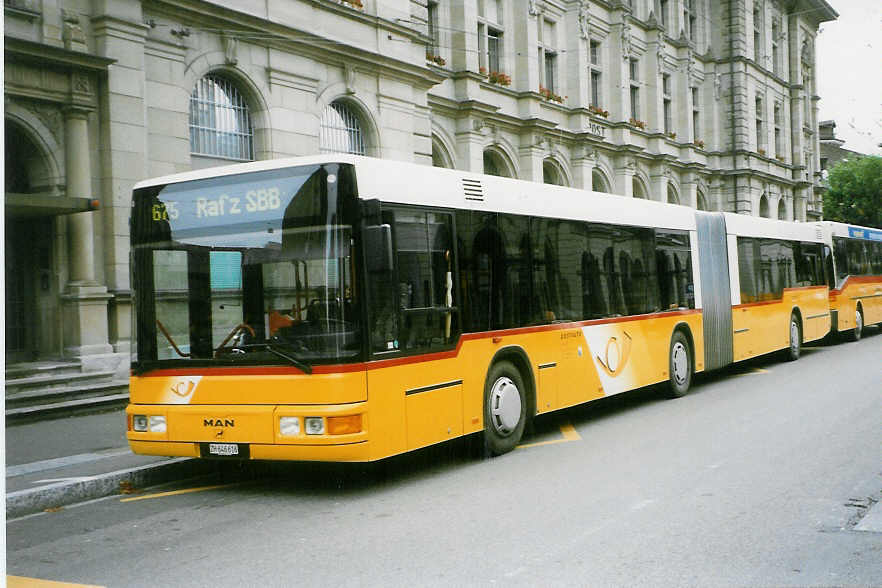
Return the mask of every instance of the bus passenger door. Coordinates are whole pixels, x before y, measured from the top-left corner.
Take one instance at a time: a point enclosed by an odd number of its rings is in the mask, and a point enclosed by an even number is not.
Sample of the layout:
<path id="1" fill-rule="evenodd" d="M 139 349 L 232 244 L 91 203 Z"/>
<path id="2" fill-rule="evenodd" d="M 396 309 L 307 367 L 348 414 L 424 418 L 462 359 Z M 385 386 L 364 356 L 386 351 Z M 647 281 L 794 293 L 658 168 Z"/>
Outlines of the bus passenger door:
<path id="1" fill-rule="evenodd" d="M 382 395 L 387 405 L 384 410 L 396 411 L 403 417 L 405 450 L 415 449 L 461 435 L 463 431 L 462 376 L 459 361 L 447 353 L 455 348 L 460 330 L 455 285 L 455 265 L 452 234 L 452 215 L 445 213 L 405 208 L 384 208 L 384 222 L 388 221 L 392 229 L 393 269 L 386 279 L 372 285 L 371 316 L 373 359 L 398 358 L 388 368 L 369 371 L 368 382 L 372 408 L 376 395 Z"/>

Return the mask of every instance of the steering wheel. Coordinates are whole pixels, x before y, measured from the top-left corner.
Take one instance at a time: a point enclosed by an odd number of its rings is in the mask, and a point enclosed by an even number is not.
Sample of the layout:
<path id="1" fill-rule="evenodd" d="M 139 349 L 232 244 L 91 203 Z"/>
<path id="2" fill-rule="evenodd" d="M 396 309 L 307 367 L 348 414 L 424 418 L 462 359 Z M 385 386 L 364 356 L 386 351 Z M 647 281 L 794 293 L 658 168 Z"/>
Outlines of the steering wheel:
<path id="1" fill-rule="evenodd" d="M 254 329 L 246 323 L 241 323 L 236 325 L 219 346 L 215 349 L 215 353 L 217 353 L 224 349 L 227 343 L 238 333 L 244 330 L 248 332 L 253 339 L 256 335 Z"/>

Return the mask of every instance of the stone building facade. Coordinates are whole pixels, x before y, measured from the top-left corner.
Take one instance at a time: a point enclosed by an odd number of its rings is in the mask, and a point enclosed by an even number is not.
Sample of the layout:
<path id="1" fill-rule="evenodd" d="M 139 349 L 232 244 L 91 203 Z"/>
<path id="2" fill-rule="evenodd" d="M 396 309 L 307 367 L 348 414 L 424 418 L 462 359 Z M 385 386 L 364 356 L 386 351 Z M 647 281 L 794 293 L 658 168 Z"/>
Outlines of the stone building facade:
<path id="1" fill-rule="evenodd" d="M 819 153 L 814 42 L 819 24 L 838 15 L 822 0 L 288 0 L 5 0 L 5 69 L 7 361 L 67 356 L 125 371 L 132 334 L 128 263 L 128 222 L 132 187 L 139 179 L 236 161 L 343 151 L 504 175 L 677 203 L 704 209 L 799 220 L 819 218 Z"/>

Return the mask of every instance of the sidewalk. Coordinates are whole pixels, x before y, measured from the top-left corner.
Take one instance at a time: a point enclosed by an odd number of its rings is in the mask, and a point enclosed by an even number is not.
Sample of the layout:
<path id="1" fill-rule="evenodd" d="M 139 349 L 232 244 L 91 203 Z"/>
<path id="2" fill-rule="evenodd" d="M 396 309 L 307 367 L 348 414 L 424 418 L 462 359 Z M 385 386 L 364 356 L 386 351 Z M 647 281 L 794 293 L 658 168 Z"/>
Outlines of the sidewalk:
<path id="1" fill-rule="evenodd" d="M 124 408 L 111 412 L 54 419 L 22 424 L 6 424 L 6 515 L 8 519 L 86 500 L 119 494 L 121 487 L 140 488 L 214 472 L 216 464 L 200 460 L 136 455 L 129 450 L 125 435 L 126 420 Z"/>

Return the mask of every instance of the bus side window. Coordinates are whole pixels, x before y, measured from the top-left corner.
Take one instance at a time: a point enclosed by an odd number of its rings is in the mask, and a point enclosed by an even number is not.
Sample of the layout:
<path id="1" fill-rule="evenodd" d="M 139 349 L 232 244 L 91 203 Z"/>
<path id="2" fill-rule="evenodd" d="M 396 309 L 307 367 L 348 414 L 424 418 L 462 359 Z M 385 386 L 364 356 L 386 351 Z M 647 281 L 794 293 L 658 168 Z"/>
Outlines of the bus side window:
<path id="1" fill-rule="evenodd" d="M 429 348 L 445 344 L 450 341 L 455 330 L 454 313 L 454 255 L 452 237 L 452 219 L 450 214 L 407 209 L 394 209 L 393 237 L 397 271 L 397 280 L 395 289 L 399 314 L 399 343 L 401 349 Z"/>

